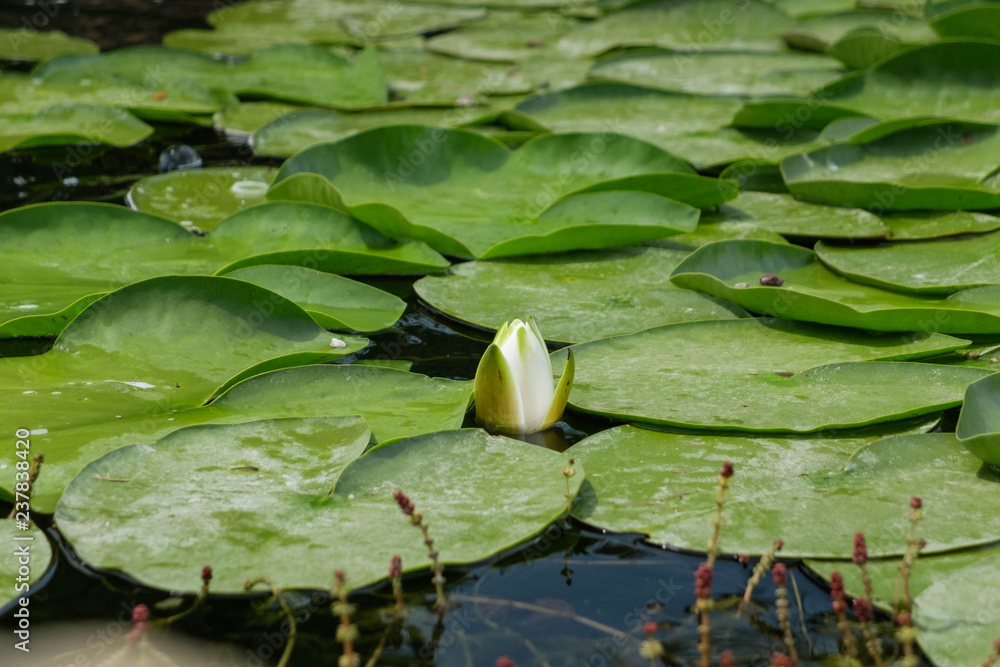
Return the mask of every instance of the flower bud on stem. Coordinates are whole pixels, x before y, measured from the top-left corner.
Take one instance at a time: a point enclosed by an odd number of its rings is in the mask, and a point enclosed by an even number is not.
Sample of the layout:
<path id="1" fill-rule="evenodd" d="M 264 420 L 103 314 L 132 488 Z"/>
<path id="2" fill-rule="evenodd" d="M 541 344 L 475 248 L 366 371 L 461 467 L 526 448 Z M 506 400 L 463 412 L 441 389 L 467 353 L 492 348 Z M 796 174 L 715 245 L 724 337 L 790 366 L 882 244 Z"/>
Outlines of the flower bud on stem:
<path id="1" fill-rule="evenodd" d="M 794 641 L 790 618 L 788 593 L 786 585 L 787 577 L 787 566 L 782 563 L 776 563 L 771 571 L 776 588 L 776 613 L 788 652 L 788 657 L 792 666 L 797 664 L 798 656 Z"/>
<path id="2" fill-rule="evenodd" d="M 755 587 L 763 577 L 766 572 L 770 571 L 773 566 L 776 555 L 783 547 L 783 540 L 777 538 L 763 555 L 755 566 L 751 576 L 747 584 L 744 595 L 736 614 L 737 618 L 742 614 L 746 607 L 750 603 L 753 591 Z"/>
<path id="3" fill-rule="evenodd" d="M 443 613 L 447 606 L 444 588 L 446 580 L 443 574 L 443 567 L 439 560 L 439 552 L 434 549 L 434 540 L 430 537 L 428 527 L 423 521 L 423 517 L 406 494 L 398 489 L 393 495 L 402 512 L 410 518 L 411 524 L 418 527 L 421 531 L 428 551 L 428 555 L 432 563 L 433 581 L 436 591 L 436 599 L 434 605 L 439 614 Z"/>

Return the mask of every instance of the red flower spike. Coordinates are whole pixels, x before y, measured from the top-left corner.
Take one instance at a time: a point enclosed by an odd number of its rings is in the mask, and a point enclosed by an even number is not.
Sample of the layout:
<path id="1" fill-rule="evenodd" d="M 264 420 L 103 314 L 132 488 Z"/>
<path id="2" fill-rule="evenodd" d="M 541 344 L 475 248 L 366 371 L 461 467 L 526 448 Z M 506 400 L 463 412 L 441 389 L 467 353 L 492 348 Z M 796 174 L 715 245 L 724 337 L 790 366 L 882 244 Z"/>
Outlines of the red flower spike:
<path id="1" fill-rule="evenodd" d="M 394 492 L 393 496 L 401 510 L 406 516 L 412 516 L 415 510 L 415 506 L 405 493 L 400 490 Z"/>
<path id="2" fill-rule="evenodd" d="M 150 611 L 147 605 L 143 604 L 139 604 L 134 607 L 132 613 L 132 623 L 138 626 L 147 623 L 150 617 Z"/>
<path id="3" fill-rule="evenodd" d="M 774 564 L 772 571 L 772 575 L 776 586 L 785 586 L 787 579 L 787 568 L 785 564 L 781 563 Z"/>
<path id="4" fill-rule="evenodd" d="M 855 534 L 854 541 L 854 549 L 852 557 L 852 561 L 857 565 L 862 565 L 868 562 L 868 552 L 865 538 L 863 533 L 859 532 Z"/>
<path id="5" fill-rule="evenodd" d="M 658 624 L 654 622 L 648 622 L 643 625 L 643 631 L 647 636 L 651 636 L 657 632 L 658 628 Z"/>
<path id="6" fill-rule="evenodd" d="M 401 557 L 398 555 L 394 555 L 391 560 L 389 571 L 389 578 L 395 578 L 400 576 L 402 571 Z"/>
<path id="7" fill-rule="evenodd" d="M 203 582 L 207 585 L 213 577 L 213 572 L 211 566 L 203 566 L 201 577 Z"/>
<path id="8" fill-rule="evenodd" d="M 728 650 L 721 652 L 718 659 L 719 661 L 719 667 L 734 667 L 735 663 L 734 657 L 732 651 Z"/>
<path id="9" fill-rule="evenodd" d="M 734 472 L 734 467 L 731 461 L 726 461 L 723 466 L 720 472 L 720 476 L 727 479 L 733 476 Z"/>
<path id="10" fill-rule="evenodd" d="M 863 597 L 855 599 L 853 603 L 854 612 L 859 622 L 864 623 L 870 623 L 874 621 L 874 612 L 870 600 Z"/>
<path id="11" fill-rule="evenodd" d="M 922 508 L 922 498 L 919 496 L 913 496 L 910 502 L 911 509 L 918 510 Z"/>
<path id="12" fill-rule="evenodd" d="M 903 612 L 897 615 L 895 621 L 896 625 L 900 627 L 905 627 L 910 625 L 912 621 L 911 614 Z"/>
<path id="13" fill-rule="evenodd" d="M 498 657 L 495 663 L 496 667 L 516 667 L 516 665 L 510 657 L 506 656 Z"/>
<path id="14" fill-rule="evenodd" d="M 702 599 L 711 599 L 712 569 L 708 567 L 707 563 L 700 563 L 695 573 L 695 593 L 697 598 Z"/>

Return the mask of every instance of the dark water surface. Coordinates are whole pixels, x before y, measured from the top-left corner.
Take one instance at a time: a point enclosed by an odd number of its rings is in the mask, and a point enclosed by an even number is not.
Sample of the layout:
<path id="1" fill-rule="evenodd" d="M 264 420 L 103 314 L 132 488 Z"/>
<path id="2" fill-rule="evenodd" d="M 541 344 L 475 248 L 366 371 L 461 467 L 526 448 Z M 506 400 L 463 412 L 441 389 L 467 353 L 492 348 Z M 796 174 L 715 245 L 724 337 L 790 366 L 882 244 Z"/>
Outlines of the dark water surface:
<path id="1" fill-rule="evenodd" d="M 403 582 L 409 605 L 403 620 L 393 622 L 383 611 L 392 604 L 386 584 L 351 597 L 357 603 L 363 661 L 383 642 L 380 665 L 493 665 L 498 656 L 510 655 L 518 665 L 649 665 L 638 653 L 644 622 L 655 621 L 667 652 L 660 665 L 697 665 L 698 639 L 694 615 L 693 571 L 705 556 L 679 553 L 647 545 L 636 535 L 610 535 L 575 522 L 553 525 L 537 539 L 484 563 L 446 571 L 451 607 L 442 618 L 431 611 L 431 575 L 419 572 Z M 32 596 L 32 653 L 27 656 L 12 649 L 11 614 L 3 616 L 8 629 L 0 633 L 0 665 L 99 665 L 120 650 L 133 605 L 157 603 L 170 597 L 113 574 L 94 572 L 82 564 L 49 525 L 48 534 L 59 547 L 56 565 Z M 246 148 L 230 146 L 211 129 L 166 128 L 138 146 L 124 149 L 58 147 L 0 157 L 0 210 L 40 201 L 89 199 L 119 203 L 132 181 L 156 172 L 159 155 L 167 145 L 181 142 L 195 147 L 208 166 L 259 163 Z M 201 0 L 90 0 L 32 3 L 0 0 L 0 26 L 60 30 L 98 42 L 103 49 L 157 42 L 171 29 L 207 27 L 203 17 L 216 6 Z M 188 657 L 150 664 L 274 665 L 288 639 L 278 606 L 264 595 L 253 601 L 232 597 L 215 598 L 168 633 L 152 639 L 168 653 L 188 651 Z M 372 336 L 373 344 L 362 357 L 412 360 L 416 373 L 470 379 L 490 338 L 484 333 L 454 324 L 417 302 L 408 280 L 369 281 L 407 298 L 410 307 L 394 329 Z M 785 648 L 773 611 L 774 591 L 768 577 L 758 588 L 750 612 L 736 619 L 735 606 L 723 603 L 713 617 L 713 646 L 733 650 L 740 665 L 767 665 L 773 651 Z M 819 664 L 825 654 L 836 653 L 838 633 L 825 588 L 804 568 L 791 568 L 803 604 L 792 603 L 792 619 L 803 664 Z M 288 593 L 299 620 L 294 665 L 336 665 L 340 652 L 326 594 Z M 717 599 L 741 595 L 750 570 L 733 558 L 724 556 L 716 566 L 714 589 Z M 569 415 L 561 437 L 544 445 L 558 449 L 614 424 Z M 33 354 L 48 348 L 50 340 L 0 344 L 0 355 Z M 175 635 L 179 648 L 166 649 Z M 154 618 L 171 614 L 154 609 Z"/>

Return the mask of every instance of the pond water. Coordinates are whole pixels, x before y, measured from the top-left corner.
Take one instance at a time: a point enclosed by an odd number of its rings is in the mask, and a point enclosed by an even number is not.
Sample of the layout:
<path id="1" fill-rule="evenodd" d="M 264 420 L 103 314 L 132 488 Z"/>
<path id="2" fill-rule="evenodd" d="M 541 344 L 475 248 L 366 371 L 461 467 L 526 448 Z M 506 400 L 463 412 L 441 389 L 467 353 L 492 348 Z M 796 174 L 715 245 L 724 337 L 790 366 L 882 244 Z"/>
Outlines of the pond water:
<path id="1" fill-rule="evenodd" d="M 382 611 L 392 603 L 388 584 L 354 596 L 361 635 L 359 650 L 366 660 L 382 642 L 380 665 L 487 665 L 507 654 L 519 665 L 646 665 L 639 652 L 644 622 L 657 622 L 666 651 L 663 664 L 696 664 L 698 655 L 693 573 L 705 555 L 681 553 L 650 546 L 634 535 L 611 535 L 573 521 L 551 525 L 540 538 L 479 564 L 445 571 L 451 607 L 442 617 L 432 611 L 430 573 L 418 573 L 403 580 L 408 606 L 402 623 L 387 620 Z M 202 156 L 205 166 L 280 163 L 254 158 L 247 149 L 228 143 L 211 129 L 162 129 L 149 140 L 129 149 L 92 148 L 82 154 L 71 148 L 53 148 L 0 156 L 0 210 L 42 201 L 87 200 L 123 203 L 124 192 L 136 179 L 156 172 L 160 154 L 171 144 L 189 144 Z M 116 641 L 129 627 L 127 610 L 139 602 L 152 605 L 169 597 L 115 574 L 91 571 L 61 541 L 56 526 L 45 528 L 59 548 L 56 564 L 31 601 L 35 649 L 30 659 L 12 654 L 9 640 L 0 645 L 1 664 L 95 665 L 113 655 Z M 211 7 L 203 1 L 96 0 L 41 3 L 1 0 L 0 25 L 58 29 L 97 41 L 103 49 L 158 42 L 164 33 L 176 29 L 206 27 L 203 16 Z M 220 597 L 179 623 L 178 655 L 187 655 L 182 664 L 275 664 L 287 641 L 279 607 L 263 595 L 255 600 Z M 471 379 L 490 336 L 448 321 L 417 301 L 409 281 L 372 279 L 373 284 L 405 298 L 409 306 L 396 328 L 371 337 L 374 343 L 361 358 L 412 360 L 414 372 L 458 379 Z M 750 571 L 748 565 L 726 556 L 716 566 L 714 594 L 723 603 L 713 617 L 713 646 L 733 650 L 740 664 L 768 664 L 772 652 L 785 647 L 774 611 L 774 588 L 767 577 L 758 587 L 753 608 L 738 618 L 729 600 L 741 595 Z M 837 654 L 838 631 L 825 587 L 809 570 L 791 562 L 795 591 L 791 616 L 803 664 L 819 664 L 826 654 Z M 299 622 L 292 665 L 335 665 L 341 650 L 334 638 L 334 622 L 326 595 L 288 594 Z M 544 445 L 559 449 L 614 424 L 569 415 L 559 438 Z M 51 340 L 6 342 L 0 350 L 5 356 L 39 353 Z M 73 164 L 73 177 L 60 178 L 55 165 Z"/>

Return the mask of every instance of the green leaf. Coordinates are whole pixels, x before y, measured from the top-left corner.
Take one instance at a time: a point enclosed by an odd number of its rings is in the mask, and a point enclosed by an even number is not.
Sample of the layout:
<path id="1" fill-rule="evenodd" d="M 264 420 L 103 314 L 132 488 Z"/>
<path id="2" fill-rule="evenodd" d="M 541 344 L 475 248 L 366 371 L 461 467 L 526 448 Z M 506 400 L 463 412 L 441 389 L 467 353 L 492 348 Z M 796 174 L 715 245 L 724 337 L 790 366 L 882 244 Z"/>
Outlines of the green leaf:
<path id="1" fill-rule="evenodd" d="M 427 39 L 426 48 L 431 51 L 458 58 L 479 61 L 502 62 L 516 62 L 533 56 L 542 49 L 549 50 L 569 30 L 581 22 L 557 12 L 537 12 L 529 13 L 492 11 L 485 20 L 472 23 L 450 32 Z"/>
<path id="2" fill-rule="evenodd" d="M 927 5 L 927 18 L 931 28 L 938 34 L 945 38 L 966 37 L 995 40 L 1000 33 L 1000 3 L 993 1 L 968 1 L 964 2 L 941 2 Z"/>
<path id="3" fill-rule="evenodd" d="M 993 643 L 1000 634 L 1000 615 L 996 603 L 995 591 L 1000 583 L 1000 557 L 994 555 L 971 564 L 935 582 L 921 593 L 915 601 L 914 621 L 921 630 L 917 637 L 921 649 L 934 664 L 943 667 L 955 667 L 980 664 L 993 654 Z"/>
<path id="4" fill-rule="evenodd" d="M 213 566 L 213 593 L 241 593 L 246 579 L 265 575 L 281 589 L 328 589 L 333 568 L 345 570 L 349 586 L 359 587 L 385 578 L 392 555 L 400 555 L 406 571 L 424 568 L 431 564 L 420 532 L 399 510 L 391 494 L 403 489 L 422 513 L 443 564 L 461 564 L 479 561 L 536 535 L 560 517 L 565 507 L 564 457 L 556 452 L 476 430 L 449 431 L 411 438 L 380 446 L 359 457 L 369 439 L 361 419 L 317 419 L 262 421 L 236 426 L 212 426 L 180 430 L 153 445 L 126 446 L 93 463 L 71 484 L 59 506 L 56 520 L 83 560 L 98 568 L 120 570 L 149 586 L 188 593 L 200 587 L 199 572 L 205 563 Z M 195 496 L 211 501 L 211 510 L 188 503 L 191 520 L 177 520 L 182 508 L 175 500 Z M 581 474 L 571 480 L 571 494 L 578 490 Z M 128 483 L 109 483 L 107 479 L 129 479 Z M 504 521 L 494 520 L 502 507 Z"/>
<path id="5" fill-rule="evenodd" d="M 685 162 L 649 144 L 618 134 L 573 134 L 542 136 L 512 153 L 496 141 L 473 132 L 416 126 L 392 126 L 368 130 L 335 143 L 314 146 L 288 160 L 276 176 L 272 191 L 283 197 L 302 196 L 332 204 L 341 200 L 353 215 L 391 237 L 419 239 L 441 252 L 462 257 L 478 257 L 512 253 L 502 244 L 527 237 L 546 237 L 546 245 L 533 252 L 633 244 L 640 233 L 654 239 L 655 221 L 646 215 L 653 209 L 673 212 L 661 219 L 660 236 L 690 226 L 689 209 L 634 193 L 609 193 L 598 199 L 609 215 L 601 220 L 568 220 L 555 212 L 562 208 L 561 197 L 588 191 L 641 191 L 673 198 L 695 206 L 712 206 L 735 196 L 735 186 L 729 182 L 696 176 Z M 329 180 L 328 187 L 311 178 L 309 187 L 290 195 L 282 182 L 310 172 Z M 622 226 L 620 243 L 605 234 L 606 224 Z M 641 213 L 633 218 L 617 202 L 632 201 Z M 517 252 L 532 251 L 534 245 L 518 242 Z M 572 234 L 565 230 L 571 226 L 579 230 Z"/>
<path id="6" fill-rule="evenodd" d="M 934 583 L 943 579 L 952 573 L 978 561 L 1000 554 L 1000 548 L 995 545 L 967 548 L 952 552 L 920 555 L 910 571 L 909 581 L 911 596 L 915 597 Z M 902 558 L 897 558 L 869 560 L 866 567 L 871 578 L 874 595 L 873 604 L 887 611 L 893 611 L 897 593 L 896 584 Z M 842 576 L 847 594 L 851 597 L 863 596 L 865 592 L 859 569 L 850 561 L 808 559 L 804 563 L 823 578 L 828 580 L 833 572 L 839 572 Z M 922 527 L 918 527 L 918 537 L 922 532 Z"/>
<path id="7" fill-rule="evenodd" d="M 120 147 L 131 146 L 153 134 L 153 128 L 127 112 L 118 109 L 86 104 L 66 104 L 43 109 L 34 113 L 3 113 L 0 117 L 0 152 L 41 146 L 88 143 L 99 143 Z"/>
<path id="8" fill-rule="evenodd" d="M 691 291 L 676 289 L 669 281 L 670 272 L 687 253 L 655 248 L 624 248 L 618 250 L 576 253 L 498 261 L 475 261 L 454 265 L 447 276 L 423 278 L 414 285 L 417 295 L 433 307 L 449 316 L 480 327 L 496 330 L 505 322 L 531 313 L 548 340 L 553 342 L 572 343 L 628 333 L 663 324 L 706 319 L 728 319 L 746 316 L 741 309 Z"/>
<path id="9" fill-rule="evenodd" d="M 1000 264 L 985 259 L 1000 253 L 1000 233 L 995 232 L 990 234 L 924 241 L 904 242 L 872 246 L 850 247 L 820 243 L 814 248 L 818 258 L 835 272 L 854 281 L 900 292 L 946 296 L 958 290 L 980 286 L 1000 284 Z"/>
<path id="10" fill-rule="evenodd" d="M 590 70 L 591 79 L 647 86 L 673 92 L 706 95 L 750 96 L 754 97 L 803 95 L 838 78 L 841 73 L 840 64 L 827 56 L 786 53 L 701 53 L 650 52 L 604 59 Z"/>
<path id="11" fill-rule="evenodd" d="M 226 278 L 172 276 L 131 284 L 93 303 L 64 329 L 51 350 L 38 356 L 0 359 L 0 387 L 11 422 L 33 431 L 32 449 L 46 453 L 44 472 L 34 487 L 33 506 L 36 511 L 51 512 L 65 484 L 88 462 L 124 443 L 108 443 L 123 432 L 151 433 L 168 425 L 179 411 L 201 405 L 239 380 L 268 370 L 330 360 L 363 349 L 367 339 L 340 335 L 344 348 L 331 347 L 331 337 L 298 306 L 277 294 L 246 282 Z M 13 448 L 0 453 L 0 484 L 8 499 L 14 482 Z M 141 434 L 133 442 L 147 439 Z"/>
<path id="12" fill-rule="evenodd" d="M 196 227 L 202 230 L 211 230 L 222 219 L 244 208 L 266 202 L 265 194 L 275 172 L 272 167 L 210 167 L 195 169 L 182 169 L 140 179 L 131 188 L 126 196 L 131 207 L 139 211 L 176 221 L 185 227 Z"/>
<path id="13" fill-rule="evenodd" d="M 340 25 L 328 23 L 302 28 L 289 29 L 289 24 L 271 25 L 226 23 L 213 30 L 185 29 L 170 32 L 163 36 L 163 45 L 175 49 L 182 49 L 202 53 L 214 57 L 251 56 L 257 51 L 287 44 L 307 45 L 328 44 L 359 46 L 364 44 Z"/>
<path id="14" fill-rule="evenodd" d="M 225 106 L 213 115 L 213 124 L 215 128 L 224 131 L 228 137 L 234 137 L 241 138 L 252 134 L 274 120 L 301 110 L 301 107 L 284 103 L 263 101 L 261 102 L 243 102 Z"/>
<path id="15" fill-rule="evenodd" d="M 822 52 L 829 51 L 833 44 L 856 31 L 868 29 L 896 42 L 900 47 L 933 41 L 937 38 L 934 33 L 921 18 L 887 10 L 850 11 L 826 14 L 800 21 L 781 35 L 790 48 Z"/>
<path id="16" fill-rule="evenodd" d="M 782 320 L 744 319 L 740 320 L 691 322 L 661 326 L 632 334 L 575 345 L 577 371 L 570 406 L 581 411 L 618 419 L 687 428 L 758 432 L 806 433 L 819 430 L 852 428 L 928 414 L 960 405 L 965 387 L 987 373 L 980 370 L 919 363 L 886 363 L 940 355 L 968 345 L 968 341 L 929 333 L 873 334 Z"/>
<path id="17" fill-rule="evenodd" d="M 246 209 L 223 220 L 209 236 L 200 237 L 169 221 L 108 204 L 58 202 L 29 206 L 0 214 L 0 243 L 12 254 L 0 269 L 0 336 L 56 336 L 85 306 L 104 293 L 133 282 L 166 275 L 210 275 L 261 264 L 295 265 L 344 274 L 423 273 L 447 267 L 446 261 L 421 243 L 392 241 L 347 216 L 323 206 L 285 202 L 272 203 Z M 318 307 L 316 301 L 305 295 L 333 279 L 296 271 L 272 269 L 289 279 L 296 274 L 306 300 Z M 109 237 L 115 239 L 115 253 L 105 253 Z M 335 297 L 323 297 L 325 318 L 332 312 L 325 309 Z M 60 257 L 59 266 L 53 266 L 51 257 Z M 396 308 L 380 298 L 383 307 Z"/>
<path id="18" fill-rule="evenodd" d="M 850 69 L 859 70 L 867 69 L 880 62 L 913 46 L 914 45 L 902 43 L 899 38 L 880 29 L 862 28 L 849 32 L 829 47 L 827 53 L 841 62 Z"/>
<path id="19" fill-rule="evenodd" d="M 237 63 L 216 60 L 208 56 L 184 50 L 150 46 L 130 47 L 94 56 L 66 56 L 54 59 L 38 67 L 32 75 L 46 84 L 80 84 L 86 80 L 113 80 L 141 87 L 147 84 L 151 73 L 155 73 L 157 86 L 182 85 L 208 90 L 224 91 L 228 95 L 243 95 L 340 108 L 361 108 L 383 104 L 387 101 L 384 75 L 379 64 L 378 54 L 372 49 L 363 51 L 351 62 L 318 46 L 285 44 L 256 51 L 248 60 Z"/>
<path id="20" fill-rule="evenodd" d="M 474 102 L 481 102 L 491 95 L 509 95 L 529 93 L 535 87 L 522 76 L 511 72 L 507 66 L 470 62 L 417 49 L 393 49 L 381 51 L 380 57 L 394 101 L 411 105 L 442 106 L 468 106 Z M 445 35 L 455 35 L 457 31 Z"/>
<path id="21" fill-rule="evenodd" d="M 819 100 L 885 120 L 905 118 L 938 117 L 971 122 L 995 123 L 1000 121 L 1000 70 L 993 65 L 1000 56 L 1000 43 L 990 41 L 960 40 L 947 40 L 906 50 L 878 63 L 863 73 L 846 77 L 813 93 Z"/>
<path id="22" fill-rule="evenodd" d="M 52 107 L 75 105 L 114 107 L 131 111 L 142 118 L 179 123 L 200 123 L 200 114 L 212 114 L 227 101 L 227 96 L 201 87 L 188 80 L 169 81 L 157 78 L 134 79 L 110 78 L 64 82 L 43 81 L 24 74 L 4 73 L 0 75 L 0 113 L 7 115 L 39 113 Z M 95 58 L 99 56 L 79 56 Z"/>
<path id="23" fill-rule="evenodd" d="M 1000 135 L 996 126 L 975 125 L 932 120 L 894 131 L 895 122 L 866 129 L 846 142 L 783 159 L 781 167 L 786 184 L 797 197 L 818 202 L 867 208 L 876 212 L 919 209 L 932 210 L 980 210 L 1000 207 L 1000 179 L 997 175 Z"/>
<path id="24" fill-rule="evenodd" d="M 956 431 L 956 435 L 965 446 L 980 459 L 990 465 L 1000 467 L 1000 375 L 994 374 L 972 384 L 967 388 L 965 398 Z"/>
<path id="25" fill-rule="evenodd" d="M 519 103 L 515 112 L 501 114 L 500 121 L 511 127 L 559 132 L 601 132 L 609 129 L 636 137 L 679 155 L 700 168 L 717 166 L 750 157 L 777 162 L 781 157 L 822 145 L 817 139 L 818 132 L 802 130 L 789 133 L 760 129 L 751 130 L 726 127 L 743 103 L 739 99 L 723 96 L 715 97 L 679 94 L 640 86 L 614 83 L 591 83 L 564 90 L 536 96 Z"/>
<path id="26" fill-rule="evenodd" d="M 773 4 L 795 18 L 813 16 L 854 9 L 858 0 L 775 0 Z"/>
<path id="27" fill-rule="evenodd" d="M 0 559 L 0 576 L 8 583 L 0 600 L 0 609 L 12 611 L 20 606 L 18 600 L 27 593 L 35 590 L 34 584 L 44 576 L 51 566 L 53 553 L 46 534 L 33 524 L 26 530 L 19 529 L 14 519 L 0 520 L 0 538 L 6 546 Z M 19 579 L 19 568 L 24 565 L 18 552 L 23 546 L 28 549 L 28 566 L 30 571 L 27 578 Z M 17 588 L 26 583 L 30 589 Z M 29 603 L 29 613 L 33 610 Z"/>
<path id="28" fill-rule="evenodd" d="M 897 436 L 878 440 L 862 437 L 802 439 L 748 438 L 660 433 L 623 425 L 588 437 L 567 451 L 587 469 L 587 479 L 572 509 L 575 518 L 617 532 L 642 532 L 655 543 L 703 551 L 716 513 L 717 474 L 725 460 L 736 464 L 724 508 L 725 525 L 719 544 L 723 553 L 763 554 L 776 538 L 785 540 L 781 557 L 851 558 L 854 533 L 864 532 L 870 557 L 900 556 L 906 548 L 907 514 L 912 495 L 920 495 L 928 507 L 920 526 L 920 536 L 928 540 L 923 552 L 929 554 L 992 542 L 1000 535 L 1000 500 L 997 495 L 1000 476 L 987 470 L 948 433 Z"/>
<path id="29" fill-rule="evenodd" d="M 733 302 L 753 312 L 799 320 L 879 331 L 934 331 L 957 334 L 1000 334 L 1000 288 L 989 287 L 966 290 L 944 299 L 902 294 L 852 282 L 837 276 L 816 259 L 815 254 L 804 248 L 752 240 L 732 240 L 705 245 L 679 264 L 671 277 L 675 284 Z M 785 281 L 781 287 L 759 286 L 759 278 L 768 273 L 777 274 Z"/>
<path id="30" fill-rule="evenodd" d="M 961 211 L 943 212 L 933 212 L 914 211 L 883 214 L 882 219 L 890 229 L 890 238 L 894 240 L 924 240 L 973 233 L 991 232 L 1000 229 L 1000 218 L 982 213 Z"/>
<path id="31" fill-rule="evenodd" d="M 90 40 L 69 36 L 62 31 L 54 30 L 42 32 L 22 27 L 23 28 L 0 28 L 0 60 L 27 62 L 43 61 L 63 55 L 76 54 L 96 54 L 99 50 L 97 44 Z"/>
<path id="32" fill-rule="evenodd" d="M 402 314 L 406 305 L 402 299 L 374 287 L 330 273 L 326 273 L 300 267 L 269 265 L 258 265 L 227 272 L 226 277 L 242 280 L 267 288 L 300 305 L 321 326 L 327 329 L 337 329 L 369 332 L 378 331 L 392 326 Z"/>
<path id="33" fill-rule="evenodd" d="M 652 46 L 681 51 L 687 50 L 776 51 L 782 48 L 780 33 L 794 23 L 789 16 L 769 3 L 758 0 L 650 0 L 630 4 L 620 11 L 575 28 L 559 41 L 558 49 L 574 55 L 598 55 L 615 47 L 632 46 Z"/>
<path id="34" fill-rule="evenodd" d="M 331 111 L 307 110 L 287 114 L 276 118 L 255 130 L 251 141 L 255 155 L 289 157 L 318 144 L 338 141 L 354 134 L 377 127 L 402 124 L 416 124 L 443 127 L 453 127 L 489 119 L 495 116 L 502 105 L 443 108 L 402 108 L 353 114 L 343 114 Z"/>
<path id="35" fill-rule="evenodd" d="M 744 192 L 734 200 L 721 206 L 715 211 L 703 214 L 700 225 L 725 227 L 736 224 L 748 224 L 779 234 L 791 236 L 852 239 L 857 238 L 884 238 L 888 233 L 888 228 L 880 219 L 868 212 L 857 209 L 822 206 L 799 201 L 788 195 L 754 192 Z"/>

